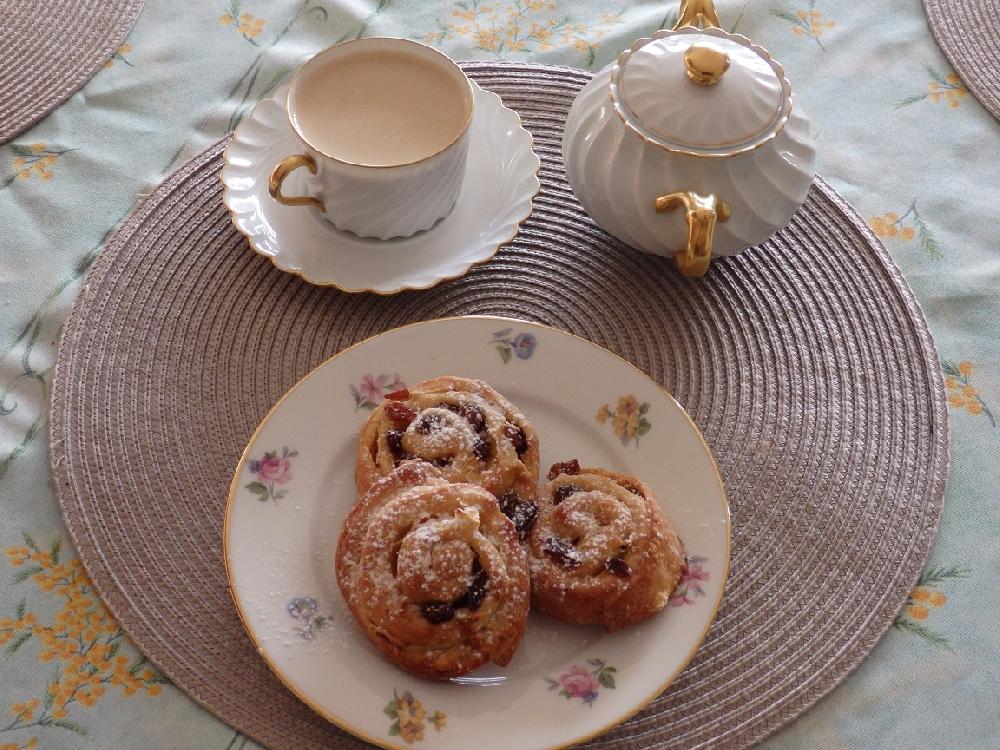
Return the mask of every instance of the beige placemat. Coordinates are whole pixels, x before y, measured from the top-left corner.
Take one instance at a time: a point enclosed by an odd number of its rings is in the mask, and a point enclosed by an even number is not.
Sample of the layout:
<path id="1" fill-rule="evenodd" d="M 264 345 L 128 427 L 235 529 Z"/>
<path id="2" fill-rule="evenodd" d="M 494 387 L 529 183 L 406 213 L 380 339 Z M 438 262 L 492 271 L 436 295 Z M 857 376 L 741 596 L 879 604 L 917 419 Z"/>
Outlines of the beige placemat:
<path id="1" fill-rule="evenodd" d="M 280 271 L 250 250 L 221 205 L 220 143 L 169 178 L 120 228 L 91 269 L 64 331 L 54 377 L 50 437 L 55 484 L 68 528 L 99 591 L 131 637 L 175 684 L 219 717 L 272 748 L 357 748 L 363 745 L 308 711 L 273 677 L 243 632 L 228 593 L 221 548 L 223 512 L 232 471 L 249 436 L 272 403 L 318 362 L 368 335 L 413 321 L 468 312 L 521 316 L 570 330 L 627 357 L 674 393 L 690 412 L 715 451 L 733 505 L 732 571 L 718 618 L 691 665 L 666 693 L 631 721 L 589 744 L 601 748 L 747 747 L 796 717 L 855 668 L 888 627 L 922 567 L 935 533 L 947 471 L 946 406 L 936 352 L 913 296 L 877 238 L 832 189 L 819 180 L 792 224 L 764 245 L 735 259 L 716 262 L 703 280 L 681 279 L 669 261 L 637 253 L 608 238 L 584 215 L 565 182 L 559 154 L 562 124 L 571 100 L 590 75 L 570 68 L 472 63 L 465 69 L 521 113 L 542 159 L 542 190 L 517 238 L 490 263 L 430 290 L 385 298 L 316 288 Z"/>
<path id="2" fill-rule="evenodd" d="M 995 118 L 1000 119 L 1000 0 L 923 0 L 931 31 L 945 55 L 968 89 Z"/>
<path id="3" fill-rule="evenodd" d="M 62 103 L 85 83 L 115 52 L 128 33 L 142 8 L 143 0 L 3 0 L 0 4 L 0 127 L 0 143 L 4 143 L 30 127 Z"/>

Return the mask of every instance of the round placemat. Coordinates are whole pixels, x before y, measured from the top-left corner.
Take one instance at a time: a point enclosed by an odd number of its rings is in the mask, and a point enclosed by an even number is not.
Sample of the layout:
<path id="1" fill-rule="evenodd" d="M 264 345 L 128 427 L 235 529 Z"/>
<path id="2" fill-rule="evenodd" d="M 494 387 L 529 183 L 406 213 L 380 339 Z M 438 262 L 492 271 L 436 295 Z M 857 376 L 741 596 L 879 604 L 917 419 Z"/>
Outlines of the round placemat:
<path id="1" fill-rule="evenodd" d="M 995 118 L 1000 119 L 1000 0 L 923 0 L 930 28 L 939 45 L 956 72 L 968 89 Z"/>
<path id="2" fill-rule="evenodd" d="M 395 326 L 436 317 L 476 313 L 515 316 L 567 329 L 625 356 L 676 395 L 706 435 L 727 485 L 733 517 L 732 570 L 718 617 L 692 663 L 668 691 L 630 721 L 587 744 L 596 748 L 748 747 L 800 714 L 856 667 L 891 623 L 925 562 L 936 529 L 947 470 L 946 405 L 938 360 L 919 306 L 883 247 L 849 206 L 820 179 L 788 228 L 742 256 L 714 262 L 706 278 L 682 279 L 669 260 L 640 254 L 607 237 L 585 216 L 565 181 L 559 154 L 562 126 L 569 104 L 590 75 L 574 69 L 471 62 L 464 69 L 520 113 L 542 160 L 542 189 L 517 237 L 489 263 L 431 289 L 383 297 L 318 288 L 279 271 L 249 249 L 221 204 L 221 142 L 177 171 L 124 222 L 92 267 L 65 328 L 54 376 L 50 436 L 55 485 L 69 531 L 98 590 L 133 640 L 176 685 L 228 723 L 273 748 L 358 748 L 364 745 L 308 711 L 271 674 L 245 635 L 230 598 L 222 558 L 222 523 L 229 482 L 244 445 L 272 404 L 311 368 L 348 345 Z"/>
<path id="3" fill-rule="evenodd" d="M 2 5 L 3 48 L 0 52 L 0 143 L 10 140 L 37 122 L 62 103 L 85 83 L 115 52 L 128 33 L 142 8 L 143 0 L 5 0 Z"/>

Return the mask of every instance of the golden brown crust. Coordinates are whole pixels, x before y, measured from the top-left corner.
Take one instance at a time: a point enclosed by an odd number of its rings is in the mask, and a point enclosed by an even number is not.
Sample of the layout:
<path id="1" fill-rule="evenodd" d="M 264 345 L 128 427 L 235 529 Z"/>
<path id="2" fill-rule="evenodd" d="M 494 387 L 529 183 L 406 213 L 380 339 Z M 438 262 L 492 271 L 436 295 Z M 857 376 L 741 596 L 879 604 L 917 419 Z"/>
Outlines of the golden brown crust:
<path id="1" fill-rule="evenodd" d="M 409 397 L 400 402 L 416 412 L 416 418 L 407 426 L 391 418 L 385 410 L 390 401 L 385 401 L 375 409 L 362 429 L 357 452 L 355 478 L 359 495 L 364 494 L 379 478 L 389 474 L 402 458 L 417 458 L 438 463 L 445 478 L 450 481 L 475 484 L 483 487 L 498 497 L 511 490 L 532 498 L 537 492 L 539 453 L 537 434 L 528 419 L 503 396 L 483 381 L 451 376 L 443 376 L 422 382 L 409 389 Z M 401 431 L 402 455 L 393 453 L 387 437 L 390 430 Z M 509 431 L 523 432 L 525 448 L 519 456 Z M 467 415 L 473 409 L 483 416 L 482 426 L 479 430 Z M 421 424 L 429 431 L 421 432 Z"/>
<path id="2" fill-rule="evenodd" d="M 441 471 L 423 461 L 405 461 L 389 475 L 377 481 L 352 510 L 342 530 L 336 557 L 336 574 L 341 591 L 357 621 L 373 644 L 396 665 L 425 678 L 442 679 L 462 675 L 490 661 L 502 666 L 508 664 L 524 632 L 528 612 L 530 584 L 526 554 L 509 519 L 501 512 L 497 499 L 483 488 L 468 484 L 449 484 Z"/>
<path id="3" fill-rule="evenodd" d="M 559 474 L 543 488 L 539 498 L 540 512 L 529 539 L 533 602 L 542 610 L 559 619 L 578 624 L 600 623 L 609 631 L 632 625 L 662 610 L 681 578 L 685 564 L 683 548 L 650 488 L 635 477 L 598 468 L 581 468 L 579 474 Z"/>

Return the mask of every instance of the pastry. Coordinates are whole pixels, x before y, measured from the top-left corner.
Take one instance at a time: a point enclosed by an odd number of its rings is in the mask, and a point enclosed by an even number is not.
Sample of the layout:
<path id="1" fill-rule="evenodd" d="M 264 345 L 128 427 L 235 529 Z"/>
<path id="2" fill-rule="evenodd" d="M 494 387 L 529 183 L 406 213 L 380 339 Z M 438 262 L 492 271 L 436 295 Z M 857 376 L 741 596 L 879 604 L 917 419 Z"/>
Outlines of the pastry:
<path id="1" fill-rule="evenodd" d="M 448 481 L 479 485 L 498 497 L 522 536 L 526 535 L 535 517 L 539 461 L 538 439 L 535 430 L 525 416 L 495 390 L 482 381 L 444 375 L 391 394 L 375 409 L 362 429 L 357 456 L 355 478 L 359 495 L 364 494 L 379 478 L 387 475 L 406 458 L 419 458 L 434 464 Z"/>
<path id="2" fill-rule="evenodd" d="M 449 483 L 446 472 L 422 461 L 406 460 L 384 477 L 377 480 L 352 509 L 341 532 L 336 559 L 336 574 L 341 591 L 354 616 L 372 643 L 395 664 L 422 677 L 441 679 L 462 675 L 490 661 L 502 666 L 509 662 L 524 632 L 530 597 L 527 556 L 511 521 L 501 512 L 497 498 L 481 487 L 465 483 Z"/>
<path id="3" fill-rule="evenodd" d="M 635 477 L 598 468 L 581 468 L 576 460 L 555 464 L 548 474 L 549 481 L 539 496 L 540 513 L 529 537 L 532 595 L 537 607 L 560 620 L 580 624 L 599 623 L 609 631 L 635 624 L 664 608 L 681 577 L 686 564 L 682 546 L 649 487 Z"/>

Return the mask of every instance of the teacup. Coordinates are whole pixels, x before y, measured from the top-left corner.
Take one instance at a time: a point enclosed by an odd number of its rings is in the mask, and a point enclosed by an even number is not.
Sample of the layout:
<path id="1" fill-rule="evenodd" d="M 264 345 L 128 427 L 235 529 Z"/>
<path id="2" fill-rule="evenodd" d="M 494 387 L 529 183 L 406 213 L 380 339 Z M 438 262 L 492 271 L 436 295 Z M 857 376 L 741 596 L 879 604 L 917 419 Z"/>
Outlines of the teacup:
<path id="1" fill-rule="evenodd" d="M 317 207 L 337 228 L 365 237 L 384 239 L 409 236 L 430 227 L 450 212 L 459 194 L 464 176 L 473 106 L 473 86 L 459 67 L 444 54 L 417 42 L 394 38 L 365 38 L 334 45 L 310 59 L 294 74 L 287 96 L 288 119 L 303 152 L 281 159 L 271 174 L 268 191 L 275 200 L 286 205 Z M 307 167 L 306 196 L 288 196 L 280 192 L 283 180 L 301 166 Z"/>

